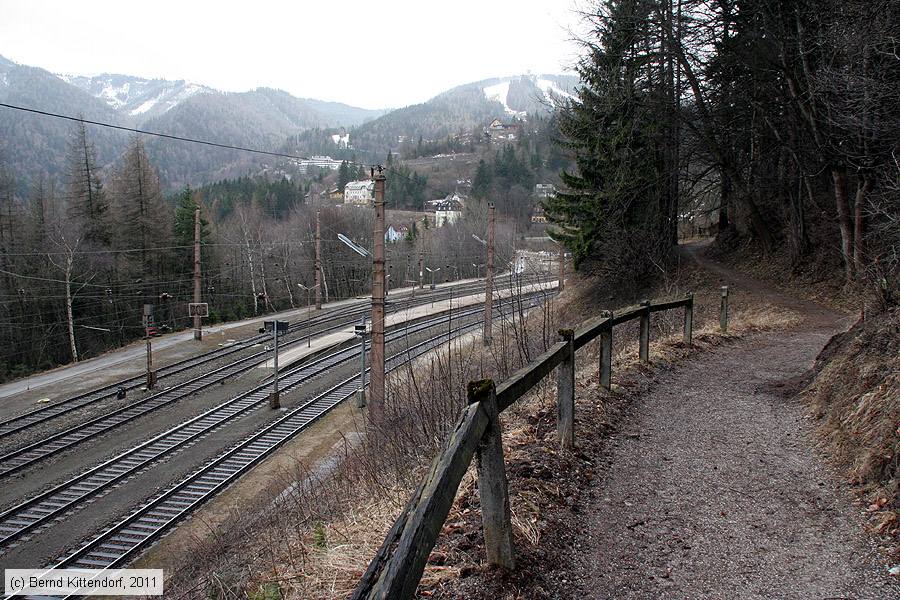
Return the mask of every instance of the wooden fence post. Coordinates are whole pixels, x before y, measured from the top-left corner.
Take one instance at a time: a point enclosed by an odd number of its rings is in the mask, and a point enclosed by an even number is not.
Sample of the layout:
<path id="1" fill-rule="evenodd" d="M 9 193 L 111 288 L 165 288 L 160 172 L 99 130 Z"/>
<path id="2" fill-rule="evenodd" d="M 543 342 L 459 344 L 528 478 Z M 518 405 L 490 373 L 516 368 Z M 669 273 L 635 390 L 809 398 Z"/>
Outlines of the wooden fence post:
<path id="1" fill-rule="evenodd" d="M 562 340 L 567 344 L 565 357 L 558 367 L 557 378 L 558 422 L 557 426 L 561 447 L 569 449 L 574 446 L 574 379 L 575 371 L 574 348 L 574 331 L 570 329 L 563 329 L 559 331 Z"/>
<path id="2" fill-rule="evenodd" d="M 613 328 L 611 322 L 600 332 L 600 386 L 607 390 L 611 390 L 611 368 L 612 346 L 612 338 Z M 608 311 L 602 311 L 601 317 L 611 319 L 613 314 Z"/>
<path id="3" fill-rule="evenodd" d="M 684 309 L 684 322 L 683 343 L 690 346 L 692 342 L 692 331 L 693 309 L 693 293 L 688 291 L 687 298 L 687 303 Z"/>
<path id="4" fill-rule="evenodd" d="M 721 286 L 721 293 L 720 316 L 719 320 L 721 333 L 727 333 L 728 329 L 728 292 L 729 294 L 728 286 Z"/>
<path id="5" fill-rule="evenodd" d="M 486 551 L 488 563 L 509 570 L 515 569 L 510 506 L 508 492 L 508 481 L 505 468 L 502 444 L 502 431 L 496 399 L 496 389 L 492 380 L 471 383 L 468 388 L 468 403 L 480 402 L 489 418 L 489 423 L 476 454 L 476 465 Z"/>
<path id="6" fill-rule="evenodd" d="M 649 349 L 650 327 L 650 300 L 645 300 L 640 303 L 644 308 L 640 318 L 640 340 L 639 357 L 641 362 L 645 363 L 649 363 Z"/>

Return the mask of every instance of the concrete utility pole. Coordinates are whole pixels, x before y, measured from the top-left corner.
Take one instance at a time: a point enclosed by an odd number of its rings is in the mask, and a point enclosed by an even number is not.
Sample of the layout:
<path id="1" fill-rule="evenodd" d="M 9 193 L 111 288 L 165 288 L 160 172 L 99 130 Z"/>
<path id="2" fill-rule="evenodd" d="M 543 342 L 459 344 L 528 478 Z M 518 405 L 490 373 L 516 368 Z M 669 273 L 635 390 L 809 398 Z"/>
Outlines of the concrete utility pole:
<path id="1" fill-rule="evenodd" d="M 492 305 L 493 283 L 494 253 L 494 235 L 495 209 L 492 202 L 488 208 L 488 221 L 487 244 L 485 295 L 483 344 L 488 347 L 492 342 Z"/>
<path id="2" fill-rule="evenodd" d="M 378 416 L 383 410 L 385 394 L 385 342 L 384 335 L 385 317 L 384 294 L 385 272 L 384 237 L 385 218 L 384 197 L 386 179 L 380 166 L 377 173 L 372 171 L 374 182 L 374 210 L 375 214 L 373 231 L 374 245 L 373 260 L 372 317 L 370 361 L 371 366 L 370 385 L 370 399 L 373 415 Z"/>
<path id="3" fill-rule="evenodd" d="M 193 300 L 195 304 L 201 303 L 201 262 L 200 239 L 201 224 L 200 213 L 200 208 L 195 209 L 194 230 L 194 295 Z M 198 309 L 194 316 L 194 340 L 202 340 L 202 318 Z"/>
<path id="4" fill-rule="evenodd" d="M 558 290 L 561 291 L 564 289 L 565 273 L 565 247 L 560 243 L 559 252 L 559 279 Z"/>
<path id="5" fill-rule="evenodd" d="M 317 209 L 316 214 L 315 252 L 315 287 L 316 291 L 315 295 L 316 307 L 315 305 L 316 310 L 321 310 L 322 306 L 322 279 L 321 248 L 320 215 L 319 211 Z"/>

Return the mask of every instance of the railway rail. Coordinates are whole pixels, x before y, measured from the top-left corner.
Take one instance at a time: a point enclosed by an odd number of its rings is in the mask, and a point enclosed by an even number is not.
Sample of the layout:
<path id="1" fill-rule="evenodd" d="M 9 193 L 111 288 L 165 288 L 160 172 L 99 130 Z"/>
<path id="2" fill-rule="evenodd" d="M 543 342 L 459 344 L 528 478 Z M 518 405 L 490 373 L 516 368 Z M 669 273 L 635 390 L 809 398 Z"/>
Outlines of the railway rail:
<path id="1" fill-rule="evenodd" d="M 180 520 L 216 494 L 341 402 L 351 397 L 358 388 L 358 376 L 348 378 L 309 401 L 293 409 L 277 420 L 226 450 L 190 475 L 166 489 L 126 517 L 57 563 L 53 568 L 80 568 L 101 569 L 121 566 L 145 549 Z M 391 371 L 447 342 L 448 333 L 444 332 L 393 355 L 386 362 L 387 371 Z M 455 338 L 481 327 L 478 321 L 454 328 L 450 334 Z M 532 305 L 539 303 L 539 298 L 532 298 Z"/>
<path id="2" fill-rule="evenodd" d="M 129 478 L 167 455 L 185 448 L 224 424 L 266 405 L 271 384 L 266 382 L 148 440 L 56 486 L 24 501 L 0 514 L 0 553 L 24 535 L 56 520 L 90 498 Z M 282 391 L 286 392 L 340 364 L 357 359 L 360 345 L 356 344 L 288 370 L 279 378 Z M 452 319 L 450 314 L 442 314 L 388 334 L 390 340 L 394 340 L 441 325 Z M 479 305 L 468 309 L 462 309 L 452 316 L 454 320 L 480 314 L 483 310 Z M 530 304 L 537 304 L 544 296 L 544 292 L 535 292 L 522 299 Z M 471 330 L 481 325 L 479 320 L 462 326 L 453 331 Z M 438 340 L 447 339 L 447 331 L 428 340 L 437 344 Z M 358 375 L 340 384 L 355 381 L 358 390 Z M 390 359 L 396 362 L 398 354 Z M 507 302 L 504 307 L 513 308 Z M 289 415 L 297 413 L 295 408 Z"/>
<path id="3" fill-rule="evenodd" d="M 260 351 L 186 381 L 179 384 L 73 426 L 16 449 L 10 451 L 0 457 L 0 479 L 37 464 L 47 458 L 58 454 L 62 451 L 126 424 L 234 376 L 254 368 L 269 352 Z M 303 337 L 287 342 L 285 346 L 295 345 L 303 341 Z M 456 314 L 474 314 L 469 312 Z"/>
<path id="4" fill-rule="evenodd" d="M 121 388 L 129 391 L 143 386 L 146 380 L 143 374 L 121 380 L 8 418 L 0 422 L 0 438 L 5 437 L 74 411 L 114 397 Z M 307 333 L 320 334 L 347 326 L 369 310 L 367 305 L 341 308 L 316 317 L 309 321 L 292 324 L 288 331 L 288 335 L 301 332 L 300 338 L 286 343 L 292 343 L 304 339 Z M 191 369 L 232 355 L 269 339 L 268 334 L 258 334 L 230 346 L 215 349 L 205 353 L 164 366 L 157 370 L 157 381 L 182 373 Z M 481 290 L 483 286 L 479 282 L 442 289 L 416 298 L 406 298 L 394 305 L 395 311 L 449 297 L 452 292 L 458 294 Z M 336 320 L 340 323 L 311 332 L 307 330 Z M 6 472 L 0 466 L 0 476 Z M 4 462 L 0 457 L 0 465 Z"/>

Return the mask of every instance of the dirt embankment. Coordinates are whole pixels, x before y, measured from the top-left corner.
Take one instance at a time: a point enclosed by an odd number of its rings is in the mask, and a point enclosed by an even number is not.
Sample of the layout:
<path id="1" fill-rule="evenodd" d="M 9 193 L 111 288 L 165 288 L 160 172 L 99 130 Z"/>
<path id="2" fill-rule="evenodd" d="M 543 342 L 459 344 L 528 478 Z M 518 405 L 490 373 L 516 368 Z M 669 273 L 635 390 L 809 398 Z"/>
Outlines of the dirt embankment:
<path id="1" fill-rule="evenodd" d="M 876 534 L 888 536 L 894 543 L 893 555 L 895 561 L 900 562 L 900 309 L 893 309 L 859 321 L 847 331 L 834 336 L 817 357 L 811 380 L 802 395 L 811 408 L 817 424 L 816 434 L 824 451 L 857 490 L 865 504 L 871 527 Z"/>

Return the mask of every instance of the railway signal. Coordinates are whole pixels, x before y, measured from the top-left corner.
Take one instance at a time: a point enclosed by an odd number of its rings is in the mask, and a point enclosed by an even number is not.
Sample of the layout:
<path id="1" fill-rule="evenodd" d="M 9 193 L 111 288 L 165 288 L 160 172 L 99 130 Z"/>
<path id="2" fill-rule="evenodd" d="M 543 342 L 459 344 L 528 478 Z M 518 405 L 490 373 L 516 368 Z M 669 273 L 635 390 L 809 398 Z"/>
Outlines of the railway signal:
<path id="1" fill-rule="evenodd" d="M 365 375 L 366 369 L 366 339 L 367 327 L 365 321 L 365 315 L 362 315 L 360 324 L 356 325 L 354 328 L 355 335 L 360 338 L 360 354 L 361 358 L 360 373 L 360 387 L 357 396 L 357 407 L 362 408 L 366 406 L 365 393 L 366 379 Z"/>
<path id="2" fill-rule="evenodd" d="M 280 401 L 278 383 L 278 346 L 279 332 L 286 332 L 289 328 L 289 322 L 273 320 L 274 321 L 264 321 L 264 327 L 259 329 L 259 333 L 272 332 L 274 339 L 274 374 L 273 391 L 269 396 L 269 404 L 271 408 L 276 409 L 280 408 Z"/>
<path id="3" fill-rule="evenodd" d="M 155 324 L 154 317 L 154 305 L 150 304 L 144 304 L 143 309 L 142 324 L 145 329 L 146 351 L 146 385 L 148 390 L 152 390 L 155 386 L 156 382 L 156 374 L 152 367 L 152 346 L 151 339 L 158 334 Z"/>

